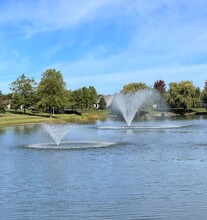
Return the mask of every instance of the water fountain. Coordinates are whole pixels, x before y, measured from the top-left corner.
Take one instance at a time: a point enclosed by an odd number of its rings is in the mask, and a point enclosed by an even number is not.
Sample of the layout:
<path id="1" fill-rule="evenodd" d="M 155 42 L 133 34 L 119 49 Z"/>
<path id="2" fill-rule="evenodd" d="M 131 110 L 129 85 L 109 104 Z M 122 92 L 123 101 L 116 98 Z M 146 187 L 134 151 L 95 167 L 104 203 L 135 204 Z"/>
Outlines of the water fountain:
<path id="1" fill-rule="evenodd" d="M 134 93 L 130 93 L 124 94 L 122 93 L 115 95 L 113 102 L 113 108 L 120 111 L 128 126 L 131 126 L 131 124 L 136 114 L 140 111 L 141 107 L 142 107 L 152 101 L 155 96 L 157 97 L 157 93 L 153 90 L 145 89 L 144 90 L 140 90 Z"/>
<path id="2" fill-rule="evenodd" d="M 74 125 L 69 124 L 65 123 L 42 123 L 40 126 L 40 132 L 44 131 L 44 132 L 52 138 L 53 142 L 54 143 L 45 143 L 31 144 L 27 146 L 28 148 L 45 149 L 55 149 L 53 150 L 60 149 L 80 149 L 93 148 L 97 148 L 113 146 L 117 144 L 116 142 L 96 141 L 69 141 L 63 142 L 63 140 L 71 130 L 73 130 L 77 127 Z"/>
<path id="3" fill-rule="evenodd" d="M 140 111 L 142 109 L 152 108 L 153 105 L 158 103 L 162 103 L 162 106 L 164 106 L 164 101 L 157 90 L 149 89 L 143 89 L 133 93 L 120 93 L 115 95 L 113 99 L 112 109 L 116 112 L 120 112 L 125 121 L 127 125 L 128 126 L 117 126 L 117 124 L 114 126 L 99 126 L 98 129 L 112 130 L 133 129 L 169 129 L 181 127 L 177 125 L 163 123 L 159 125 L 149 124 L 145 125 L 147 124 L 142 125 L 134 126 L 131 125 L 135 117 Z"/>
<path id="4" fill-rule="evenodd" d="M 130 126 L 135 116 L 140 110 L 142 108 L 148 107 L 155 103 L 155 101 L 159 96 L 158 92 L 154 90 L 150 89 L 146 89 L 144 90 L 140 90 L 134 93 L 120 94 L 115 95 L 113 102 L 113 109 L 120 111 L 128 126 L 110 126 L 98 127 L 98 129 L 110 129 L 108 130 L 117 129 L 162 129 L 177 128 L 180 126 L 174 125 L 168 125 L 160 126 L 155 125 L 141 126 Z M 99 141 L 78 141 L 72 141 L 62 142 L 62 141 L 72 129 L 73 133 L 76 126 L 71 124 L 63 123 L 43 123 L 40 130 L 45 132 L 52 138 L 54 143 L 34 144 L 27 146 L 31 148 L 52 149 L 74 149 L 93 148 L 97 148 L 104 147 L 113 146 L 117 144 L 117 142 L 108 142 L 97 140 Z M 79 129 L 77 133 L 81 133 Z"/>
<path id="5" fill-rule="evenodd" d="M 53 123 L 42 123 L 41 126 L 52 138 L 55 142 L 57 146 L 59 145 L 63 138 L 67 135 L 69 131 L 69 127 L 65 124 Z"/>

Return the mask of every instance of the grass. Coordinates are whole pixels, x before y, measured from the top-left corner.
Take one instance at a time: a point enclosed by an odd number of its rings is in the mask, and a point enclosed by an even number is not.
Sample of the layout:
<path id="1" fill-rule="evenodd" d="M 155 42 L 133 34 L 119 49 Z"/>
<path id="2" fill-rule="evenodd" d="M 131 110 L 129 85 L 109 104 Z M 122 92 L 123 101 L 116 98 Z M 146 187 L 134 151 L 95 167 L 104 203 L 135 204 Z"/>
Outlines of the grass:
<path id="1" fill-rule="evenodd" d="M 92 123 L 96 123 L 97 120 L 102 120 L 108 117 L 109 111 L 107 110 L 103 110 L 99 111 L 97 110 L 93 110 L 82 112 L 82 114 L 81 115 L 71 114 L 55 114 L 51 119 L 48 113 L 32 113 L 31 111 L 27 111 L 26 114 L 23 114 L 23 111 L 21 111 L 7 110 L 6 113 L 0 113 L 0 126 L 9 126 L 20 125 L 33 124 L 37 124 L 45 122 L 53 122 L 62 123 L 66 122 L 73 123 L 87 124 Z M 207 114 L 207 110 L 204 108 L 193 108 L 190 110 L 194 111 L 191 113 L 200 114 Z"/>
<path id="2" fill-rule="evenodd" d="M 203 113 L 207 112 L 207 109 L 205 108 L 191 108 L 194 112 L 202 113 L 205 112 Z"/>
<path id="3" fill-rule="evenodd" d="M 7 110 L 6 113 L 0 113 L 0 126 L 6 126 L 21 125 L 32 124 L 36 124 L 44 122 L 61 122 L 82 123 L 94 123 L 98 120 L 100 120 L 106 118 L 108 114 L 107 110 L 98 111 L 98 110 L 87 111 L 81 114 L 83 115 L 79 116 L 81 115 L 71 114 L 56 114 L 51 118 L 50 119 L 49 114 L 45 113 L 33 113 L 29 111 L 28 110 L 24 115 L 22 111 Z"/>

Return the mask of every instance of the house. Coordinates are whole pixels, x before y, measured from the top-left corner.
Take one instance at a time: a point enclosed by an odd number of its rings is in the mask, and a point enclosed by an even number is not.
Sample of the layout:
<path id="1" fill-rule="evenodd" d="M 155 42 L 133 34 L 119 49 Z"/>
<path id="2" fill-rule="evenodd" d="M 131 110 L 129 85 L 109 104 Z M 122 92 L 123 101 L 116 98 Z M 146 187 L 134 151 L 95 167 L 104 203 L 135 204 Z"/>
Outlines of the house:
<path id="1" fill-rule="evenodd" d="M 106 108 L 109 108 L 111 105 L 113 99 L 113 95 L 103 95 L 99 97 L 95 105 L 94 104 L 95 108 L 99 109 L 97 108 L 99 108 L 99 104 L 101 97 L 105 97 L 104 98 L 106 102 Z"/>
<path id="2" fill-rule="evenodd" d="M 6 109 L 11 109 L 12 100 L 11 102 L 11 100 L 5 100 L 3 104 L 4 105 Z"/>

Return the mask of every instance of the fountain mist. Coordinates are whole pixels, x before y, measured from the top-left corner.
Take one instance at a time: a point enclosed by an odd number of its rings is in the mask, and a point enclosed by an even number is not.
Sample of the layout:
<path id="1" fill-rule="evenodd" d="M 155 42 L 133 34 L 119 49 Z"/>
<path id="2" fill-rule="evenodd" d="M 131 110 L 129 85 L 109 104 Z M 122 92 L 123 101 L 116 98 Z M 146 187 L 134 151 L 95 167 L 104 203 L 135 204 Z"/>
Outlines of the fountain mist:
<path id="1" fill-rule="evenodd" d="M 67 125 L 63 124 L 56 124 L 48 123 L 44 123 L 40 125 L 42 126 L 41 127 L 52 137 L 56 144 L 57 145 L 59 145 L 64 137 L 66 136 L 69 131 L 69 129 Z"/>
<path id="2" fill-rule="evenodd" d="M 134 93 L 128 93 L 124 94 L 122 93 L 115 95 L 113 102 L 113 107 L 114 109 L 118 109 L 122 114 L 122 115 L 126 122 L 128 126 L 130 126 L 136 114 L 140 109 L 142 107 L 147 103 L 151 102 L 154 96 L 158 94 L 153 90 L 145 89 L 144 90 L 140 90 Z"/>

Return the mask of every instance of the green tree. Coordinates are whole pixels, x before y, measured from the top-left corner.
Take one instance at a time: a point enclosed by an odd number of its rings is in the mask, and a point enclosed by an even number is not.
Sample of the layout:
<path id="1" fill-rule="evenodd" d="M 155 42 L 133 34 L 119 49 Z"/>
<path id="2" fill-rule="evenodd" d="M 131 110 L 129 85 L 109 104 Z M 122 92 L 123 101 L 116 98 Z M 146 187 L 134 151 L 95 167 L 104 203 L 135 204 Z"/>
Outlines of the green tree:
<path id="1" fill-rule="evenodd" d="M 10 89 L 12 92 L 12 103 L 15 109 L 16 109 L 22 106 L 24 111 L 24 113 L 26 113 L 26 109 L 34 104 L 34 101 L 36 89 L 36 81 L 32 78 L 28 78 L 23 74 L 16 79 L 18 80 L 13 81 L 10 85 Z"/>
<path id="2" fill-rule="evenodd" d="M 201 94 L 201 101 L 207 109 L 207 79 L 205 82 L 204 88 Z"/>
<path id="3" fill-rule="evenodd" d="M 48 109 L 50 113 L 50 117 L 52 117 L 53 108 L 64 108 L 66 104 L 67 100 L 67 97 L 66 84 L 63 79 L 62 75 L 60 71 L 56 71 L 56 69 L 47 69 L 42 75 L 41 81 L 40 82 L 37 88 L 37 93 L 39 101 L 38 101 L 37 105 L 39 108 Z"/>
<path id="4" fill-rule="evenodd" d="M 66 100 L 65 107 L 68 108 L 72 109 L 74 104 L 73 101 L 73 92 L 70 90 L 66 90 Z"/>
<path id="5" fill-rule="evenodd" d="M 124 85 L 121 91 L 121 93 L 133 93 L 139 91 L 137 90 L 145 89 L 149 88 L 146 84 L 141 82 L 136 82 L 138 83 L 132 82 L 134 83 L 130 83 L 126 85 Z"/>
<path id="6" fill-rule="evenodd" d="M 93 86 L 89 86 L 89 88 L 85 87 L 83 87 L 80 89 L 73 91 L 71 97 L 72 108 L 75 109 L 83 111 L 86 110 L 93 109 L 95 104 L 97 100 L 97 94 L 96 90 Z"/>
<path id="7" fill-rule="evenodd" d="M 90 97 L 89 104 L 90 108 L 94 108 L 94 104 L 97 102 L 98 96 L 97 92 L 94 86 L 89 86 L 88 90 L 89 94 L 89 99 Z"/>
<path id="8" fill-rule="evenodd" d="M 72 106 L 71 104 L 72 109 L 76 109 L 77 110 L 82 109 L 81 102 L 82 102 L 81 97 L 81 89 L 77 89 L 79 90 L 74 90 L 71 95 L 71 102 Z"/>
<path id="9" fill-rule="evenodd" d="M 182 81 L 178 83 L 177 82 L 173 82 L 169 84 L 170 87 L 167 96 L 167 101 L 170 107 L 173 108 L 183 108 L 184 112 L 187 108 L 195 107 L 199 106 L 199 93 L 198 88 L 195 87 L 191 81 Z"/>
<path id="10" fill-rule="evenodd" d="M 100 98 L 99 105 L 99 109 L 104 110 L 102 109 L 106 109 L 107 105 L 106 101 L 105 100 L 104 96 L 101 96 Z"/>
<path id="11" fill-rule="evenodd" d="M 0 113 L 5 113 L 5 97 L 0 90 Z"/>

